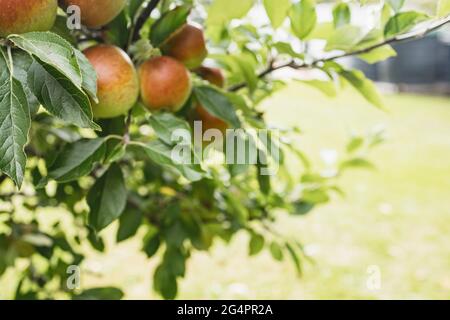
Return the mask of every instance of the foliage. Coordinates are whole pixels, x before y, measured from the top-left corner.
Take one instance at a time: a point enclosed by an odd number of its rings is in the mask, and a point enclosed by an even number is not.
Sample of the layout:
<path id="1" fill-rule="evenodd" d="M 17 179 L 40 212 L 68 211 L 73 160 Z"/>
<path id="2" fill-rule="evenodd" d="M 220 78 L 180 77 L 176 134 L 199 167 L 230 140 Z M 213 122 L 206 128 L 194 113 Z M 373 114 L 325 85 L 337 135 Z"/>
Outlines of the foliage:
<path id="1" fill-rule="evenodd" d="M 306 82 L 329 95 L 334 95 L 345 84 L 351 85 L 376 107 L 383 108 L 383 103 L 373 84 L 360 71 L 347 69 L 337 61 L 341 57 L 356 55 L 374 64 L 395 54 L 389 43 L 421 36 L 448 21 L 448 1 L 441 1 L 436 17 L 402 9 L 404 1 L 371 2 L 367 4 L 337 3 L 333 10 L 333 21 L 321 21 L 314 0 L 288 1 L 224 0 L 202 1 L 160 1 L 130 0 L 127 6 L 117 18 L 101 30 L 69 30 L 59 22 L 52 31 L 12 35 L 0 40 L 0 168 L 0 274 L 17 265 L 20 258 L 27 262 L 27 267 L 18 283 L 16 298 L 122 298 L 120 290 L 112 287 L 70 290 L 67 282 L 69 266 L 82 264 L 85 243 L 102 252 L 105 248 L 101 231 L 115 221 L 119 221 L 117 243 L 136 236 L 140 230 L 144 233 L 142 251 L 150 258 L 160 252 L 161 262 L 154 275 L 154 289 L 167 299 L 176 297 L 178 279 L 186 274 L 186 262 L 194 250 L 210 250 L 215 239 L 229 240 L 240 230 L 250 233 L 249 256 L 267 249 L 276 260 L 291 259 L 300 273 L 304 253 L 300 244 L 274 231 L 271 225 L 280 209 L 296 215 L 306 214 L 319 205 L 329 201 L 334 193 L 342 194 L 337 180 L 347 169 L 373 166 L 366 158 L 367 152 L 383 140 L 380 133 L 352 138 L 339 166 L 332 172 L 316 172 L 307 156 L 290 142 L 290 137 L 299 133 L 298 128 L 281 128 L 279 142 L 275 137 L 266 144 L 259 145 L 261 155 L 280 165 L 277 176 L 261 175 L 265 162 L 218 165 L 209 160 L 219 155 L 213 150 L 198 163 L 179 164 L 171 156 L 174 145 L 170 134 L 177 128 L 191 128 L 189 112 L 198 100 L 212 114 L 235 128 L 267 129 L 271 123 L 257 106 L 287 81 L 270 75 L 275 71 L 286 68 L 316 70 L 317 78 Z M 179 113 L 147 113 L 138 102 L 129 115 L 107 120 L 94 120 L 90 104 L 97 99 L 96 77 L 92 67 L 80 50 L 97 42 L 115 44 L 128 52 L 137 65 L 150 56 L 187 21 L 193 21 L 205 27 L 210 54 L 209 61 L 225 70 L 228 89 L 218 89 L 195 77 L 191 98 Z M 36 218 L 36 211 L 48 208 L 59 208 L 72 217 L 76 235 L 65 233 L 59 222 L 45 229 Z M 352 13 L 364 4 L 376 8 L 378 22 L 369 29 L 352 24 Z M 287 154 L 295 156 L 302 173 L 299 181 L 291 176 L 285 158 Z M 264 7 L 267 13 L 267 20 L 255 23 L 253 18 Z M 321 45 L 322 54 L 318 57 L 309 44 Z M 67 19 L 66 15 L 60 15 L 58 21 Z M 280 153 L 272 152 L 274 144 Z"/>

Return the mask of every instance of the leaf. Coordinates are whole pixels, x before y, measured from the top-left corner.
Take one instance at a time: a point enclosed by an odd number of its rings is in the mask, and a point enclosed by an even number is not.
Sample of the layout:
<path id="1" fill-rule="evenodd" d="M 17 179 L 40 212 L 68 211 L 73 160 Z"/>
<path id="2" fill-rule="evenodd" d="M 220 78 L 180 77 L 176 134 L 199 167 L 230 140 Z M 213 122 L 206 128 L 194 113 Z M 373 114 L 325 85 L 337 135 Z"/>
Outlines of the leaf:
<path id="1" fill-rule="evenodd" d="M 264 7 L 274 29 L 275 28 L 276 29 L 281 26 L 283 22 L 286 18 L 289 10 L 291 6 L 291 4 L 290 0 L 263 0 Z"/>
<path id="2" fill-rule="evenodd" d="M 126 240 L 135 235 L 140 225 L 143 220 L 143 214 L 141 210 L 133 208 L 128 207 L 120 217 L 119 222 L 119 228 L 117 232 L 117 236 L 116 238 L 117 242 L 121 242 Z"/>
<path id="3" fill-rule="evenodd" d="M 137 147 L 143 150 L 152 161 L 161 166 L 170 168 L 174 170 L 182 175 L 187 179 L 191 181 L 197 181 L 202 179 L 205 174 L 201 168 L 199 164 L 191 163 L 194 161 L 190 161 L 187 163 L 178 163 L 172 154 L 174 147 L 170 147 L 165 144 L 162 141 L 156 140 L 146 144 L 140 143 L 135 143 L 129 146 L 132 147 Z M 188 151 L 191 151 L 190 146 Z M 192 160 L 193 156 L 189 159 Z"/>
<path id="4" fill-rule="evenodd" d="M 326 51 L 337 50 L 349 51 L 359 43 L 363 39 L 364 35 L 362 28 L 356 26 L 350 25 L 345 25 L 335 30 L 328 39 L 327 44 L 325 49 Z"/>
<path id="5" fill-rule="evenodd" d="M 91 227 L 88 227 L 88 236 L 87 238 L 92 247 L 96 250 L 100 252 L 104 252 L 105 250 L 105 244 L 103 238 L 96 233 Z"/>
<path id="6" fill-rule="evenodd" d="M 352 159 L 342 162 L 340 166 L 341 169 L 354 168 L 370 169 L 374 169 L 375 168 L 373 164 L 367 160 L 363 158 L 352 158 Z"/>
<path id="7" fill-rule="evenodd" d="M 78 88 L 82 88 L 82 74 L 78 64 L 77 57 L 71 44 L 56 34 L 49 32 L 32 32 L 19 35 L 12 35 L 7 38 L 15 44 L 15 45 L 35 56 L 40 60 L 56 69 L 74 84 Z"/>
<path id="8" fill-rule="evenodd" d="M 74 49 L 75 54 L 79 65 L 82 76 L 82 87 L 96 103 L 98 103 L 97 92 L 97 74 L 95 70 L 89 61 L 84 55 L 83 53 L 76 49 Z"/>
<path id="9" fill-rule="evenodd" d="M 370 52 L 358 55 L 359 58 L 365 61 L 370 64 L 373 64 L 378 62 L 383 61 L 389 58 L 397 56 L 397 54 L 395 50 L 389 45 L 385 45 L 375 49 L 370 51 Z"/>
<path id="10" fill-rule="evenodd" d="M 145 236 L 144 241 L 144 245 L 143 250 L 147 256 L 149 258 L 150 258 L 155 255 L 159 248 L 161 243 L 161 241 L 158 233 L 156 233 L 152 231 Z"/>
<path id="11" fill-rule="evenodd" d="M 183 5 L 177 7 L 174 9 L 163 14 L 161 18 L 156 21 L 153 25 L 150 32 L 150 40 L 153 46 L 158 47 L 175 32 L 186 23 L 187 18 L 191 10 L 191 6 L 187 5 Z"/>
<path id="12" fill-rule="evenodd" d="M 405 2 L 405 0 L 387 0 L 388 3 L 395 12 L 399 12 L 400 10 L 403 6 Z"/>
<path id="13" fill-rule="evenodd" d="M 450 14 L 450 0 L 439 0 L 437 8 L 437 16 L 440 17 L 444 17 Z"/>
<path id="14" fill-rule="evenodd" d="M 314 0 L 302 0 L 292 6 L 289 14 L 291 23 L 291 27 L 295 35 L 299 38 L 303 40 L 312 32 L 316 24 L 317 20 L 317 15 Z"/>
<path id="15" fill-rule="evenodd" d="M 327 40 L 331 36 L 335 29 L 334 28 L 334 24 L 331 22 L 326 22 L 322 23 L 317 23 L 313 30 L 304 40 L 308 40 L 319 39 Z"/>
<path id="16" fill-rule="evenodd" d="M 270 245 L 270 251 L 272 256 L 275 260 L 279 261 L 283 260 L 283 252 L 280 246 L 277 242 L 272 242 Z"/>
<path id="17" fill-rule="evenodd" d="M 105 151 L 104 138 L 99 138 L 95 139 L 83 139 L 67 145 L 64 148 L 58 155 L 53 163 L 48 170 L 48 178 L 53 179 L 59 182 L 68 182 L 77 179 L 90 173 L 95 163 L 99 161 L 103 158 Z"/>
<path id="18" fill-rule="evenodd" d="M 246 15 L 253 5 L 255 1 L 253 0 L 214 0 L 208 9 L 208 13 L 207 24 L 208 27 L 218 25 L 222 25 L 227 22 L 233 19 L 237 19 L 242 17 Z"/>
<path id="19" fill-rule="evenodd" d="M 349 142 L 347 145 L 346 150 L 347 148 L 347 152 L 351 153 L 359 149 L 363 146 L 365 141 L 363 137 L 358 136 L 354 136 Z"/>
<path id="20" fill-rule="evenodd" d="M 168 266 L 160 265 L 156 270 L 154 274 L 154 280 L 153 284 L 154 290 L 158 292 L 162 295 L 164 299 L 173 299 L 176 297 L 178 289 L 177 284 L 176 278 L 173 274 L 172 275 L 167 267 Z"/>
<path id="21" fill-rule="evenodd" d="M 74 295 L 74 300 L 120 300 L 123 298 L 124 294 L 120 289 L 113 287 L 104 287 L 102 288 L 93 288 L 85 290 L 79 294 Z"/>
<path id="22" fill-rule="evenodd" d="M 100 129 L 92 120 L 92 114 L 91 105 L 88 97 L 67 78 L 56 69 L 50 65 L 40 62 L 34 61 L 30 67 L 28 75 L 28 84 L 31 90 L 45 109 L 55 116 L 69 123 L 85 128 Z"/>
<path id="23" fill-rule="evenodd" d="M 118 16 L 105 27 L 104 36 L 107 43 L 115 45 L 122 48 L 126 48 L 129 38 L 129 33 L 130 31 L 128 27 L 128 21 L 126 12 L 123 10 Z"/>
<path id="24" fill-rule="evenodd" d="M 186 269 L 185 263 L 186 259 L 183 253 L 178 247 L 168 246 L 166 250 L 163 258 L 164 262 L 163 263 L 165 267 L 169 269 L 171 274 L 175 276 L 184 277 Z"/>
<path id="25" fill-rule="evenodd" d="M 76 40 L 67 25 L 67 17 L 66 17 L 62 15 L 57 15 L 55 23 L 51 29 L 51 32 L 56 34 L 61 37 L 65 40 L 73 45 L 76 45 Z"/>
<path id="26" fill-rule="evenodd" d="M 362 72 L 358 70 L 341 70 L 340 73 L 343 78 L 344 78 L 356 89 L 371 103 L 375 106 L 381 109 L 384 109 L 384 105 L 380 96 L 373 82 L 366 78 Z"/>
<path id="27" fill-rule="evenodd" d="M 128 10 L 129 15 L 130 17 L 133 22 L 136 15 L 140 9 L 141 5 L 147 0 L 130 0 L 128 6 Z"/>
<path id="28" fill-rule="evenodd" d="M 268 167 L 259 163 L 256 165 L 257 171 L 257 178 L 260 190 L 264 195 L 269 195 L 271 190 L 271 180 L 269 175 L 265 174 L 262 173 L 262 169 L 265 168 L 267 168 Z"/>
<path id="29" fill-rule="evenodd" d="M 385 3 L 381 9 L 380 16 L 380 26 L 383 30 L 391 17 L 392 15 L 392 11 L 390 6 L 386 3 Z"/>
<path id="30" fill-rule="evenodd" d="M 296 252 L 292 246 L 288 243 L 286 243 L 286 249 L 287 249 L 294 264 L 294 266 L 295 266 L 299 276 L 301 276 L 302 272 L 302 270 L 300 260 Z"/>
<path id="31" fill-rule="evenodd" d="M 292 46 L 291 43 L 285 42 L 277 42 L 275 43 L 274 43 L 273 47 L 277 49 L 278 53 L 282 54 L 286 54 L 292 57 L 298 58 L 300 59 L 304 59 L 304 54 L 301 54 L 295 51 Z"/>
<path id="32" fill-rule="evenodd" d="M 38 111 L 40 104 L 36 97 L 32 92 L 28 84 L 28 72 L 31 65 L 33 61 L 32 57 L 27 53 L 21 50 L 14 50 L 12 53 L 14 69 L 14 77 L 21 83 L 27 98 L 28 105 L 30 110 L 30 114 L 33 115 Z"/>
<path id="33" fill-rule="evenodd" d="M 103 229 L 120 217 L 125 208 L 127 199 L 127 192 L 123 175 L 121 168 L 117 164 L 113 164 L 93 186 L 90 190 L 87 196 L 87 202 L 90 208 L 89 221 L 89 225 L 94 228 L 97 232 Z"/>
<path id="34" fill-rule="evenodd" d="M 253 57 L 247 54 L 241 54 L 239 55 L 234 55 L 230 58 L 235 61 L 234 62 L 247 85 L 250 91 L 252 92 L 257 88 L 257 84 L 259 79 L 255 71 L 256 68 Z"/>
<path id="35" fill-rule="evenodd" d="M 264 247 L 264 243 L 265 243 L 264 237 L 256 233 L 252 233 L 251 238 L 249 244 L 249 255 L 252 256 L 257 254 L 261 252 Z"/>
<path id="36" fill-rule="evenodd" d="M 24 173 L 27 159 L 24 149 L 28 139 L 28 134 L 31 125 L 30 114 L 26 94 L 20 82 L 14 78 L 12 62 L 12 57 L 8 57 L 0 46 L 0 152 L 1 156 L 0 161 L 0 170 L 11 178 L 20 189 L 24 178 Z"/>
<path id="37" fill-rule="evenodd" d="M 351 20 L 351 12 L 349 7 L 347 3 L 341 2 L 336 5 L 333 9 L 333 19 L 334 25 L 336 28 L 349 24 Z"/>
<path id="38" fill-rule="evenodd" d="M 237 128 L 241 127 L 240 121 L 228 97 L 223 93 L 217 89 L 211 86 L 199 86 L 194 88 L 194 92 L 195 96 L 203 107 L 210 113 L 215 116 L 229 123 L 232 127 Z"/>
<path id="39" fill-rule="evenodd" d="M 414 27 L 419 23 L 427 19 L 427 15 L 425 14 L 413 11 L 409 11 L 405 12 L 398 13 L 390 18 L 385 27 L 384 32 L 385 37 L 388 38 L 392 37 L 396 35 L 404 33 L 410 30 Z"/>
<path id="40" fill-rule="evenodd" d="M 164 113 L 159 113 L 152 116 L 149 121 L 151 126 L 155 131 L 157 135 L 162 141 L 168 145 L 173 145 L 176 143 L 172 139 L 172 135 L 174 131 L 179 130 L 184 130 L 190 133 L 190 129 L 189 125 L 186 121 L 182 119 L 177 117 L 171 113 L 167 112 L 162 112 Z"/>
<path id="41" fill-rule="evenodd" d="M 312 80 L 305 80 L 299 82 L 312 86 L 317 89 L 319 90 L 327 96 L 330 97 L 334 97 L 337 95 L 337 91 L 336 84 L 332 81 Z"/>
<path id="42" fill-rule="evenodd" d="M 296 215 L 305 215 L 307 214 L 315 208 L 316 204 L 303 201 L 297 201 L 293 203 L 293 206 L 294 210 L 292 213 Z"/>

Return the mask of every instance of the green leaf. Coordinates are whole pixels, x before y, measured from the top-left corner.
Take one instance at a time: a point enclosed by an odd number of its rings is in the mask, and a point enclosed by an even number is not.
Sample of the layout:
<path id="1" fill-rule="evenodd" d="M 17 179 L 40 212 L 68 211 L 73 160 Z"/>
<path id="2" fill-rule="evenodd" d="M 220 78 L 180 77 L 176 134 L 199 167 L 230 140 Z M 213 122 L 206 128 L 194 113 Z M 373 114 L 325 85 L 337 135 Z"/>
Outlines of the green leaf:
<path id="1" fill-rule="evenodd" d="M 76 45 L 76 40 L 67 25 L 67 17 L 66 17 L 62 15 L 57 15 L 55 23 L 50 31 L 56 34 L 61 37 L 65 40 L 73 45 Z"/>
<path id="2" fill-rule="evenodd" d="M 351 153 L 359 149 L 363 146 L 365 141 L 363 137 L 358 136 L 354 136 L 349 142 L 347 145 L 346 150 L 347 148 L 347 152 Z"/>
<path id="3" fill-rule="evenodd" d="M 334 25 L 336 28 L 349 24 L 351 20 L 351 12 L 349 7 L 347 3 L 341 2 L 336 5 L 333 9 L 333 19 Z"/>
<path id="4" fill-rule="evenodd" d="M 293 209 L 294 209 L 292 213 L 296 215 L 305 215 L 307 214 L 314 209 L 316 205 L 315 203 L 311 203 L 304 201 L 297 201 L 293 203 Z"/>
<path id="5" fill-rule="evenodd" d="M 1 156 L 0 161 L 0 170 L 11 178 L 20 189 L 23 181 L 26 164 L 26 156 L 24 149 L 28 139 L 28 133 L 31 125 L 30 114 L 25 91 L 20 82 L 14 78 L 12 57 L 8 56 L 0 46 L 0 152 Z"/>
<path id="6" fill-rule="evenodd" d="M 304 40 L 320 39 L 325 40 L 329 39 L 330 37 L 333 33 L 335 29 L 334 28 L 334 24 L 331 22 L 326 22 L 322 23 L 317 23 L 313 30 Z"/>
<path id="7" fill-rule="evenodd" d="M 128 10 L 129 16 L 130 16 L 132 21 L 134 21 L 134 19 L 139 11 L 143 3 L 147 1 L 145 0 L 130 0 L 128 6 Z"/>
<path id="8" fill-rule="evenodd" d="M 340 73 L 343 78 L 344 78 L 357 90 L 371 103 L 375 106 L 381 109 L 384 109 L 384 105 L 380 96 L 373 82 L 366 78 L 362 72 L 358 70 L 341 70 Z"/>
<path id="9" fill-rule="evenodd" d="M 281 54 L 286 54 L 292 57 L 298 58 L 300 59 L 304 59 L 304 54 L 301 54 L 295 51 L 293 48 L 291 43 L 283 42 L 277 42 L 273 44 L 273 47 Z"/>
<path id="10" fill-rule="evenodd" d="M 92 113 L 90 101 L 86 94 L 74 85 L 71 80 L 67 78 L 55 68 L 41 61 L 40 62 L 34 61 L 29 69 L 28 78 L 28 84 L 31 90 L 45 109 L 55 116 L 69 123 L 85 128 L 100 129 L 92 120 Z"/>
<path id="11" fill-rule="evenodd" d="M 350 25 L 345 25 L 335 30 L 328 39 L 327 44 L 325 49 L 326 51 L 337 50 L 349 51 L 353 48 L 364 38 L 364 34 L 362 28 L 356 26 Z"/>
<path id="12" fill-rule="evenodd" d="M 95 102 L 98 103 L 97 92 L 97 74 L 95 70 L 83 53 L 76 49 L 74 49 L 75 54 L 82 76 L 82 87 Z"/>
<path id="13" fill-rule="evenodd" d="M 286 18 L 289 10 L 291 6 L 291 1 L 289 0 L 263 0 L 264 7 L 273 27 L 275 29 L 281 26 L 283 22 Z"/>
<path id="14" fill-rule="evenodd" d="M 121 168 L 114 163 L 104 174 L 101 178 L 99 178 L 90 190 L 87 196 L 87 202 L 90 208 L 89 221 L 89 225 L 94 228 L 97 232 L 103 229 L 120 217 L 125 208 L 127 199 L 127 192 L 123 175 Z"/>
<path id="15" fill-rule="evenodd" d="M 48 32 L 32 32 L 20 35 L 12 35 L 7 38 L 15 44 L 15 45 L 35 56 L 40 60 L 47 64 L 52 66 L 72 82 L 76 87 L 81 88 L 82 86 L 82 74 L 73 48 L 70 43 L 54 33 Z"/>
<path id="16" fill-rule="evenodd" d="M 207 24 L 208 27 L 218 25 L 222 25 L 230 20 L 240 18 L 246 15 L 253 5 L 255 0 L 214 0 L 208 9 L 208 13 Z"/>
<path id="17" fill-rule="evenodd" d="M 128 207 L 120 217 L 119 222 L 119 228 L 117 232 L 117 236 L 116 238 L 117 242 L 121 242 L 126 240 L 130 238 L 135 235 L 137 231 L 143 220 L 143 212 L 139 209 Z"/>
<path id="18" fill-rule="evenodd" d="M 238 55 L 233 55 L 231 58 L 237 66 L 240 73 L 246 83 L 251 93 L 257 88 L 257 84 L 259 79 L 255 71 L 256 67 L 255 62 L 252 56 L 248 54 L 242 54 Z"/>
<path id="19" fill-rule="evenodd" d="M 124 294 L 120 289 L 113 287 L 103 287 L 101 288 L 93 288 L 85 290 L 79 294 L 74 295 L 74 300 L 120 300 L 123 298 Z"/>
<path id="20" fill-rule="evenodd" d="M 403 6 L 405 2 L 405 0 L 387 0 L 388 3 L 395 12 L 399 12 L 400 10 Z"/>
<path id="21" fill-rule="evenodd" d="M 104 138 L 99 138 L 95 139 L 83 139 L 67 145 L 64 148 L 58 155 L 53 163 L 48 170 L 48 178 L 53 179 L 59 182 L 68 182 L 77 179 L 90 173 L 95 163 L 100 161 L 104 157 L 105 149 Z"/>
<path id="22" fill-rule="evenodd" d="M 299 276 L 301 276 L 302 272 L 301 263 L 299 258 L 296 252 L 292 246 L 288 243 L 286 243 L 286 248 L 288 251 L 292 260 L 297 271 Z"/>
<path id="23" fill-rule="evenodd" d="M 330 97 L 334 97 L 337 95 L 337 91 L 336 84 L 332 81 L 312 80 L 303 80 L 305 81 L 300 81 L 300 82 L 311 86 L 319 90 L 327 96 Z"/>
<path id="24" fill-rule="evenodd" d="M 427 19 L 428 17 L 427 15 L 419 12 L 411 11 L 398 13 L 390 18 L 385 27 L 384 32 L 385 37 L 388 38 L 392 37 L 396 35 L 404 33 L 410 30 L 414 27 L 419 23 Z"/>
<path id="25" fill-rule="evenodd" d="M 275 260 L 279 261 L 283 260 L 283 252 L 280 245 L 276 242 L 272 242 L 270 245 L 270 251 L 272 256 Z"/>
<path id="26" fill-rule="evenodd" d="M 164 262 L 163 264 L 170 270 L 170 273 L 176 276 L 182 277 L 185 275 L 186 267 L 185 265 L 186 259 L 182 252 L 178 247 L 168 246 L 166 250 L 163 258 Z"/>
<path id="27" fill-rule="evenodd" d="M 437 8 L 437 16 L 440 17 L 444 17 L 450 14 L 450 0 L 439 0 Z"/>
<path id="28" fill-rule="evenodd" d="M 27 53 L 21 50 L 14 50 L 12 53 L 13 58 L 14 72 L 14 77 L 21 83 L 26 95 L 31 115 L 34 115 L 38 111 L 40 104 L 36 97 L 32 92 L 28 84 L 28 75 L 29 69 L 33 61 L 32 57 Z"/>
<path id="29" fill-rule="evenodd" d="M 152 230 L 151 232 L 147 233 L 147 234 L 144 239 L 144 245 L 143 250 L 147 256 L 149 258 L 150 258 L 155 255 L 159 248 L 161 243 L 161 241 L 158 233 L 156 233 Z"/>
<path id="30" fill-rule="evenodd" d="M 392 15 L 392 10 L 390 6 L 386 3 L 385 3 L 381 9 L 380 16 L 380 26 L 383 30 L 391 17 Z"/>
<path id="31" fill-rule="evenodd" d="M 129 38 L 129 34 L 130 30 L 128 26 L 128 21 L 126 12 L 122 11 L 116 18 L 105 27 L 104 36 L 107 43 L 115 45 L 122 48 L 126 48 Z"/>
<path id="32" fill-rule="evenodd" d="M 164 299 L 174 299 L 176 296 L 178 291 L 176 278 L 165 265 L 160 265 L 156 270 L 154 274 L 154 280 L 153 284 L 154 290 L 158 292 L 162 295 Z"/>
<path id="33" fill-rule="evenodd" d="M 188 163 L 180 163 L 176 161 L 172 154 L 174 147 L 169 146 L 158 140 L 156 140 L 146 144 L 140 143 L 135 143 L 129 146 L 132 147 L 136 147 L 142 149 L 152 161 L 161 166 L 170 168 L 182 175 L 187 179 L 191 181 L 197 181 L 202 179 L 205 174 L 201 168 L 199 164 L 193 163 L 193 156 L 191 156 Z M 190 145 L 188 149 L 190 153 L 191 151 Z"/>
<path id="34" fill-rule="evenodd" d="M 195 96 L 203 107 L 210 113 L 215 116 L 225 121 L 233 127 L 238 128 L 242 126 L 233 106 L 230 101 L 227 95 L 226 95 L 221 91 L 211 86 L 202 86 L 194 87 L 194 92 Z"/>
<path id="35" fill-rule="evenodd" d="M 264 247 L 265 240 L 264 237 L 258 234 L 253 232 L 251 235 L 251 238 L 249 244 L 249 255 L 252 256 L 257 254 L 261 252 Z"/>
<path id="36" fill-rule="evenodd" d="M 150 32 L 150 40 L 153 46 L 158 47 L 175 32 L 182 26 L 186 23 L 187 18 L 189 15 L 191 10 L 191 6 L 186 5 L 182 5 L 177 7 L 174 9 L 163 14 L 161 18 L 156 21 L 153 25 Z"/>
<path id="37" fill-rule="evenodd" d="M 303 40 L 312 32 L 316 24 L 317 20 L 317 15 L 314 0 L 302 0 L 292 6 L 289 14 L 291 23 L 291 27 L 295 35 L 299 38 Z"/>
<path id="38" fill-rule="evenodd" d="M 370 51 L 370 52 L 358 55 L 359 58 L 365 61 L 370 64 L 373 64 L 378 62 L 383 61 L 389 58 L 397 56 L 397 54 L 395 50 L 389 45 L 385 45 L 375 49 Z"/>
<path id="39" fill-rule="evenodd" d="M 341 163 L 340 168 L 343 169 L 354 168 L 369 169 L 373 169 L 375 168 L 373 164 L 366 159 L 357 157 L 358 158 L 353 158 L 345 161 Z"/>
<path id="40" fill-rule="evenodd" d="M 172 135 L 174 131 L 179 130 L 185 130 L 190 133 L 190 128 L 188 123 L 184 120 L 175 116 L 171 113 L 167 112 L 162 112 L 164 113 L 159 113 L 152 116 L 149 121 L 151 126 L 155 131 L 157 135 L 162 141 L 168 145 L 173 145 L 176 143 L 172 139 Z"/>

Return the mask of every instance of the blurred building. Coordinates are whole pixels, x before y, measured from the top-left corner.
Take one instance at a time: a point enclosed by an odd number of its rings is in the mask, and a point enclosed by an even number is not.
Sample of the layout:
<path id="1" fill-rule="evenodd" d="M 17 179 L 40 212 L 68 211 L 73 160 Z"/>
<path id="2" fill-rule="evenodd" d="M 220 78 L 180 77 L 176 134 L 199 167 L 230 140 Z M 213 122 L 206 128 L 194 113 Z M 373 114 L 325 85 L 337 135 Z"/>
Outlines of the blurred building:
<path id="1" fill-rule="evenodd" d="M 394 47 L 397 52 L 397 56 L 373 65 L 368 64 L 361 60 L 353 57 L 349 62 L 352 66 L 360 69 L 370 78 L 375 81 L 393 84 L 397 86 L 400 91 L 411 91 L 450 94 L 450 30 L 446 29 L 432 34 L 423 39 L 396 44 Z"/>

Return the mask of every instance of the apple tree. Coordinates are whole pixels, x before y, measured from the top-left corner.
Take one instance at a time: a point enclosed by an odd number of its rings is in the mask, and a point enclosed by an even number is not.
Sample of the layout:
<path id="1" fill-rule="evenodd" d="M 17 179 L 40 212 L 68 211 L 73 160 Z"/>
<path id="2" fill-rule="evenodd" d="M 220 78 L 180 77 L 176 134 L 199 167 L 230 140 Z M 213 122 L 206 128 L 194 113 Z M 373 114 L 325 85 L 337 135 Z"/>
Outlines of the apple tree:
<path id="1" fill-rule="evenodd" d="M 309 0 L 99 0 L 94 2 L 83 0 L 0 0 L 0 276 L 8 270 L 15 270 L 17 285 L 15 298 L 35 299 L 48 298 L 121 298 L 123 294 L 119 288 L 80 288 L 76 272 L 85 258 L 87 245 L 104 252 L 104 229 L 114 223 L 118 225 L 116 237 L 117 243 L 133 238 L 140 242 L 143 254 L 160 262 L 153 275 L 153 289 L 169 300 L 177 296 L 177 281 L 186 275 L 186 262 L 194 251 L 209 250 L 218 238 L 228 243 L 238 231 L 249 234 L 249 256 L 267 249 L 276 260 L 290 259 L 300 274 L 305 255 L 301 244 L 276 230 L 274 223 L 280 210 L 296 215 L 303 215 L 331 199 L 332 194 L 342 194 L 338 178 L 350 168 L 371 166 L 367 152 L 384 139 L 380 132 L 351 137 L 346 149 L 333 171 L 322 172 L 295 143 L 299 128 L 274 128 L 259 105 L 290 80 L 281 70 L 309 70 L 314 77 L 300 80 L 332 97 L 345 85 L 352 86 L 376 108 L 385 108 L 374 84 L 361 71 L 348 68 L 341 63 L 341 58 L 353 55 L 372 64 L 396 55 L 391 43 L 420 38 L 449 22 L 450 0 L 437 1 L 435 15 L 407 9 L 407 1 L 335 1 L 324 4 Z M 354 16 L 363 14 L 374 23 L 362 26 L 354 23 Z M 63 213 L 64 221 L 46 222 L 55 210 Z M 266 139 L 244 133 L 250 130 L 267 133 Z M 256 156 L 237 160 L 247 150 L 256 150 Z M 231 161 L 217 161 L 232 151 L 236 152 Z M 182 150 L 184 162 L 174 156 L 174 150 Z M 321 12 L 330 10 L 329 20 Z"/>

